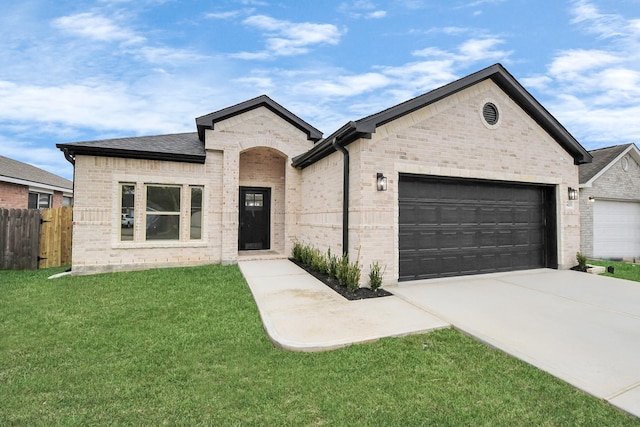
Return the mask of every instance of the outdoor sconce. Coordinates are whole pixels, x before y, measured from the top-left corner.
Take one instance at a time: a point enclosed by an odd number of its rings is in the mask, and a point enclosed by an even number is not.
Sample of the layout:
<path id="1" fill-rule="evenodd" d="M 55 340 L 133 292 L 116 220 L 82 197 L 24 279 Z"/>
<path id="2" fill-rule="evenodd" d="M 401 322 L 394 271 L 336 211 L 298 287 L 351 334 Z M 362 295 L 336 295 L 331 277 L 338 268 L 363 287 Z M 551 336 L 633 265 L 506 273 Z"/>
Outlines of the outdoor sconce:
<path id="1" fill-rule="evenodd" d="M 386 191 L 387 189 L 387 177 L 384 176 L 383 173 L 378 172 L 376 176 L 377 180 L 377 191 Z"/>
<path id="2" fill-rule="evenodd" d="M 590 203 L 594 203 L 595 202 L 595 198 L 592 196 L 591 195 L 588 199 L 589 204 Z"/>
<path id="3" fill-rule="evenodd" d="M 568 190 L 568 196 L 569 200 L 577 200 L 578 196 L 578 190 L 574 188 L 569 187 Z"/>

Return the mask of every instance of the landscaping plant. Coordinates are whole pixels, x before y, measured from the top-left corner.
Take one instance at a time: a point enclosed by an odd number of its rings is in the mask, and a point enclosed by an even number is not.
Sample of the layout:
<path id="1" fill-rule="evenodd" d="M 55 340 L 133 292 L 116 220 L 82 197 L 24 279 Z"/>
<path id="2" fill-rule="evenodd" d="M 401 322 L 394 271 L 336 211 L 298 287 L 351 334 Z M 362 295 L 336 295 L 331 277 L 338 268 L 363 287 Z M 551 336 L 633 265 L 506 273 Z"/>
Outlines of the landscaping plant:
<path id="1" fill-rule="evenodd" d="M 578 265 L 578 266 L 582 271 L 586 271 L 586 267 L 587 259 L 586 255 L 582 254 L 581 252 L 577 252 L 576 254 L 576 258 Z"/>
<path id="2" fill-rule="evenodd" d="M 375 261 L 370 265 L 369 280 L 369 285 L 372 290 L 376 291 L 382 286 L 383 276 L 386 269 L 386 265 L 383 271 L 379 261 Z"/>

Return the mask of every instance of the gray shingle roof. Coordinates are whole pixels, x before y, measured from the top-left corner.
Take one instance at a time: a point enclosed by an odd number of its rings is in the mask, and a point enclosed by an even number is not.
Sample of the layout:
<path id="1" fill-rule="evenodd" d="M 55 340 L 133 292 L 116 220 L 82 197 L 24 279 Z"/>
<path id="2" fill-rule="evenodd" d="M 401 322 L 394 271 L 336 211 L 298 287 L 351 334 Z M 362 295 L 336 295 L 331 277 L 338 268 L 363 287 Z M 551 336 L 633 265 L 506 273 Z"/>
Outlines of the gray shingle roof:
<path id="1" fill-rule="evenodd" d="M 41 184 L 63 188 L 72 191 L 73 189 L 73 182 L 59 176 L 36 167 L 19 161 L 2 156 L 0 156 L 0 182 L 4 177 L 22 180 L 31 182 L 35 184 Z"/>
<path id="2" fill-rule="evenodd" d="M 623 144 L 590 151 L 589 152 L 593 157 L 592 163 L 583 164 L 579 166 L 579 180 L 580 184 L 584 184 L 590 180 L 624 151 L 632 144 Z"/>
<path id="3" fill-rule="evenodd" d="M 73 156 L 77 154 L 158 160 L 177 161 L 197 163 L 204 163 L 206 155 L 204 145 L 199 139 L 196 132 L 186 133 L 164 135 L 120 138 L 104 140 L 57 144 L 57 147 Z"/>

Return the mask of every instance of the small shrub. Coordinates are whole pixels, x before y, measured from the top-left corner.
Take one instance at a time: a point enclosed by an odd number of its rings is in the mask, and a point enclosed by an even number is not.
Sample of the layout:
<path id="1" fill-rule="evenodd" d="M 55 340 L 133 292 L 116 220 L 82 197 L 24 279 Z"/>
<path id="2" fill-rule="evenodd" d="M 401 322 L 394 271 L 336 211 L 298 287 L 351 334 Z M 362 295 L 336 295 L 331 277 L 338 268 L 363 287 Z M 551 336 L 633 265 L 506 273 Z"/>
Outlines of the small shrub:
<path id="1" fill-rule="evenodd" d="M 386 271 L 386 265 L 384 271 L 378 261 L 374 261 L 370 266 L 369 279 L 369 283 L 370 287 L 373 291 L 377 291 L 381 287 L 383 279 L 383 276 Z"/>
<path id="2" fill-rule="evenodd" d="M 331 254 L 331 252 L 330 247 L 327 252 L 327 267 L 326 272 L 330 278 L 336 278 L 338 266 L 338 257 L 335 255 Z"/>
<path id="3" fill-rule="evenodd" d="M 312 248 L 310 251 L 310 257 L 311 257 L 309 265 L 312 269 L 318 272 L 325 272 L 327 269 L 327 262 L 326 257 L 322 254 L 320 250 L 316 248 Z"/>
<path id="4" fill-rule="evenodd" d="M 347 254 L 343 254 L 341 258 L 337 262 L 336 277 L 340 285 L 345 286 L 347 285 L 347 280 L 349 264 L 349 259 Z"/>
<path id="5" fill-rule="evenodd" d="M 581 252 L 577 252 L 576 255 L 576 259 L 578 263 L 579 268 L 583 270 L 587 269 L 586 268 L 586 265 L 587 259 L 586 255 L 582 254 Z"/>
<path id="6" fill-rule="evenodd" d="M 312 257 L 312 247 L 308 245 L 304 245 L 302 249 L 301 256 L 301 262 L 306 265 L 310 266 L 311 265 Z"/>
<path id="7" fill-rule="evenodd" d="M 295 260 L 301 262 L 303 248 L 303 244 L 297 241 L 296 241 L 293 246 L 292 255 Z"/>
<path id="8" fill-rule="evenodd" d="M 358 264 L 355 261 L 354 263 L 348 264 L 346 272 L 345 282 L 348 290 L 354 292 L 359 288 L 359 284 L 361 275 L 361 270 Z"/>

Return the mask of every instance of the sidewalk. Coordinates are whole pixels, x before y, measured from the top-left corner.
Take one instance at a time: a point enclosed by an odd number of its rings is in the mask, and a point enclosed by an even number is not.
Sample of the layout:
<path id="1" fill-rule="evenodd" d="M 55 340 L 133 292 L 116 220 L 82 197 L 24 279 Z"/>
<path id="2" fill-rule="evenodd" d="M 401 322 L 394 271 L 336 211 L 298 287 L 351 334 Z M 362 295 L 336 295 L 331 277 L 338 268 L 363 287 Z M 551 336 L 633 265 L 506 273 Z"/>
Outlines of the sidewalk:
<path id="1" fill-rule="evenodd" d="M 240 261 L 239 266 L 251 290 L 259 310 L 266 332 L 276 346 L 294 351 L 325 351 L 347 346 L 352 344 L 373 341 L 383 337 L 402 336 L 412 334 L 424 333 L 434 329 L 447 328 L 449 324 L 395 296 L 353 301 L 348 301 L 287 259 L 270 260 Z"/>

